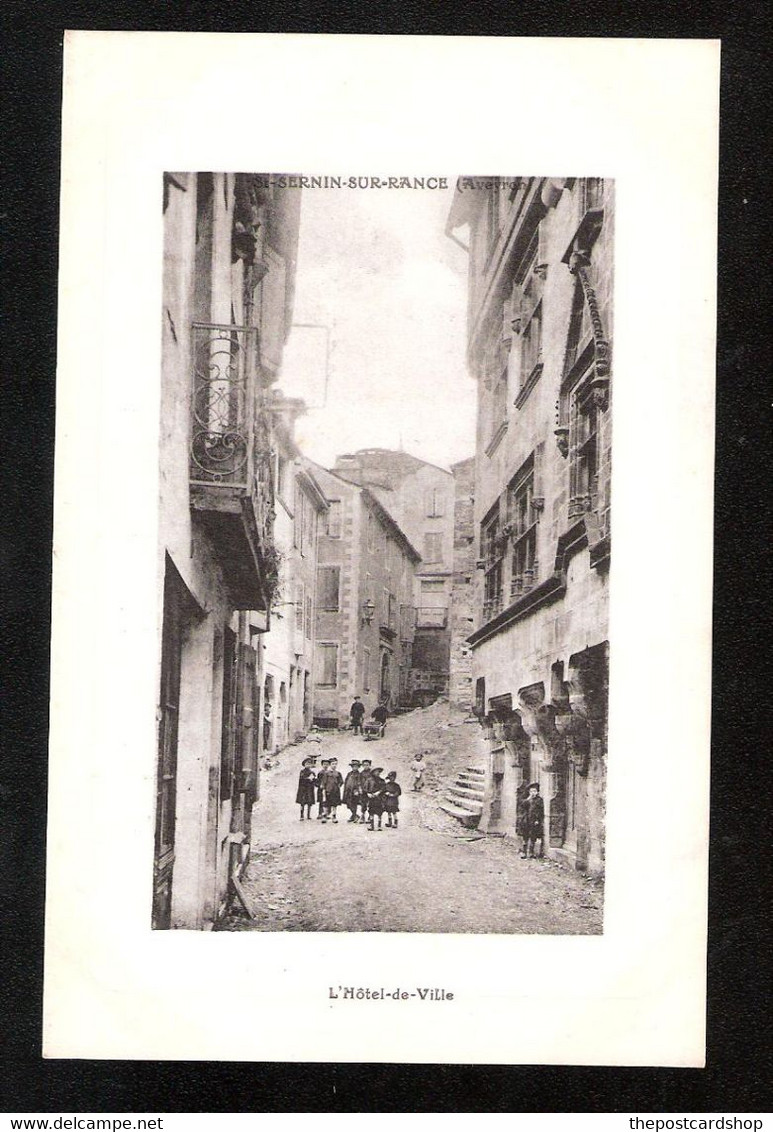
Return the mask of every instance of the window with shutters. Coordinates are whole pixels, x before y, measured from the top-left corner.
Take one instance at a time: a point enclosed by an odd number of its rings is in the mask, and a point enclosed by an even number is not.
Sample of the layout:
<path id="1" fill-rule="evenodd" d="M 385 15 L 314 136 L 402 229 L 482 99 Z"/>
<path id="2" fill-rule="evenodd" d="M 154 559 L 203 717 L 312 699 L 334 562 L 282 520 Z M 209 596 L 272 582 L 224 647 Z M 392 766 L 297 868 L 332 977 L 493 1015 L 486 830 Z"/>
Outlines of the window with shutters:
<path id="1" fill-rule="evenodd" d="M 427 491 L 425 499 L 426 516 L 430 517 L 442 517 L 444 513 L 444 503 L 442 491 L 435 486 Z"/>
<path id="2" fill-rule="evenodd" d="M 233 792 L 233 785 L 235 762 L 236 734 L 235 718 L 236 698 L 236 635 L 227 627 L 224 632 L 223 653 L 223 679 L 221 733 L 221 759 L 220 796 L 221 800 L 230 798 Z"/>
<path id="3" fill-rule="evenodd" d="M 295 614 L 295 627 L 297 632 L 302 634 L 304 629 L 304 615 L 305 593 L 305 587 L 303 583 L 299 582 L 296 587 Z"/>
<path id="4" fill-rule="evenodd" d="M 424 532 L 424 547 L 423 558 L 425 562 L 432 563 L 442 561 L 442 532 Z"/>
<path id="5" fill-rule="evenodd" d="M 302 552 L 303 546 L 303 520 L 302 507 L 304 497 L 296 478 L 293 481 L 293 540 L 294 546 Z"/>
<path id="6" fill-rule="evenodd" d="M 341 538 L 342 513 L 342 504 L 341 500 L 331 500 L 329 506 L 327 517 L 327 536 L 331 538 Z"/>
<path id="7" fill-rule="evenodd" d="M 338 673 L 338 658 L 339 644 L 332 642 L 318 642 L 316 649 L 316 668 L 317 672 L 316 685 L 322 687 L 337 687 Z"/>
<path id="8" fill-rule="evenodd" d="M 318 607 L 320 611 L 339 611 L 340 605 L 340 566 L 320 566 L 317 573 Z"/>
<path id="9" fill-rule="evenodd" d="M 390 591 L 386 587 L 382 587 L 382 599 L 380 615 L 380 625 L 389 629 Z"/>

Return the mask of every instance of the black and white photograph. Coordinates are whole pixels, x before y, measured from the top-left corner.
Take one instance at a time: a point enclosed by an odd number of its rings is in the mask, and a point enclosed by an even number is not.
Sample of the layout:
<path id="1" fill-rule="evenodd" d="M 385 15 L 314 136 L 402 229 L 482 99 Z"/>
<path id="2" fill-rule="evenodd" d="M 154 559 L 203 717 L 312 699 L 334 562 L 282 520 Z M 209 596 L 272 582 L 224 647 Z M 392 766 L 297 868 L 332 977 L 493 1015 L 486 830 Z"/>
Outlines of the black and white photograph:
<path id="1" fill-rule="evenodd" d="M 614 185 L 605 178 L 518 176 L 352 176 L 169 171 L 163 178 L 164 235 L 160 457 L 158 751 L 152 922 L 155 928 L 286 931 L 596 934 L 602 932 L 609 671 L 608 582 L 610 560 Z"/>
<path id="2" fill-rule="evenodd" d="M 68 32 L 64 52 L 43 1044 L 44 1057 L 200 1061 L 700 1067 L 705 1061 L 713 500 L 718 44 L 707 41 L 82 32 Z"/>

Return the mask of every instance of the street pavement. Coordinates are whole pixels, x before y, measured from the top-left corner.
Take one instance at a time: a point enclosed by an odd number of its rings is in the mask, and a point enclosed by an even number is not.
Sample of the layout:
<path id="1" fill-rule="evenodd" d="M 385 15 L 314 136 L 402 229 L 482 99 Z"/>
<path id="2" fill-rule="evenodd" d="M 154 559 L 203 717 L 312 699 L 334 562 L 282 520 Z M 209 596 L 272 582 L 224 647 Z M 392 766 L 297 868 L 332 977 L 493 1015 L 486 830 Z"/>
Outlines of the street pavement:
<path id="1" fill-rule="evenodd" d="M 409 766 L 417 749 L 424 749 L 420 713 L 412 713 L 390 720 L 385 738 L 367 742 L 349 733 L 322 734 L 320 744 L 302 743 L 285 749 L 271 768 L 261 772 L 261 794 L 253 820 L 253 850 L 242 885 L 256 919 L 250 920 L 235 908 L 218 930 L 566 934 L 599 934 L 602 929 L 602 889 L 600 883 L 549 861 L 521 860 L 515 839 L 487 837 L 465 829 L 439 809 L 440 785 L 430 766 L 428 787 L 420 793 L 412 793 Z M 339 807 L 338 823 L 300 820 L 295 798 L 301 761 L 313 749 L 321 757 L 337 756 L 339 768 L 345 776 L 351 759 L 369 757 L 386 772 L 394 769 L 403 790 L 398 828 L 371 832 L 364 825 L 348 823 L 349 810 Z M 461 749 L 457 770 L 469 761 Z M 454 743 L 454 731 L 446 725 L 447 741 Z"/>

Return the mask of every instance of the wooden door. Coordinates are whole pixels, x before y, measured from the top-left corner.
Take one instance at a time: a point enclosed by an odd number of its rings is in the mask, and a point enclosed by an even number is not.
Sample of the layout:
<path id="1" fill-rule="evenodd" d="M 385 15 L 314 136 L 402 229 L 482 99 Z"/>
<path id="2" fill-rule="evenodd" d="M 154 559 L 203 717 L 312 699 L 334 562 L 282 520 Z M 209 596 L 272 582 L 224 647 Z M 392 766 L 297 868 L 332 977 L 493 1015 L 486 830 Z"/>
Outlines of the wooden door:
<path id="1" fill-rule="evenodd" d="M 165 575 L 158 741 L 152 928 L 165 929 L 170 928 L 172 884 L 174 862 L 179 711 L 184 602 L 186 596 L 183 585 L 172 564 L 168 562 Z"/>

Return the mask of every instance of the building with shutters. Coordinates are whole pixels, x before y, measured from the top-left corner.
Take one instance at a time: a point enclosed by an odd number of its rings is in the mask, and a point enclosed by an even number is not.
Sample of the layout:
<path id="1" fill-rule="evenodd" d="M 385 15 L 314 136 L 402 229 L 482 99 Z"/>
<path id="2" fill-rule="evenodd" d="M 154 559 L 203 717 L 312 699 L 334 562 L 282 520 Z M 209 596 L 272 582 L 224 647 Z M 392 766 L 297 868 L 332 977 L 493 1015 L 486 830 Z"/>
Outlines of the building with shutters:
<path id="1" fill-rule="evenodd" d="M 318 545 L 319 532 L 323 527 L 328 503 L 308 463 L 297 446 L 294 435 L 295 421 L 306 409 L 302 400 L 281 396 L 277 391 L 271 404 L 274 447 L 274 540 L 278 563 L 278 586 L 272 606 L 270 631 L 262 636 L 263 676 L 262 749 L 268 755 L 304 735 L 312 725 L 314 693 L 313 679 Z"/>
<path id="2" fill-rule="evenodd" d="M 469 634 L 476 705 L 487 739 L 487 779 L 481 829 L 509 834 L 516 831 L 519 800 L 529 782 L 539 782 L 546 809 L 546 853 L 584 870 L 601 874 L 604 863 L 608 696 L 613 252 L 614 190 L 612 182 L 596 178 L 459 178 L 447 231 L 468 230 L 468 365 L 479 386 L 474 498 L 477 551 L 473 631 Z"/>
<path id="3" fill-rule="evenodd" d="M 154 928 L 208 928 L 218 919 L 228 901 L 231 877 L 239 872 L 249 853 L 253 804 L 258 794 L 263 682 L 261 636 L 268 631 L 277 579 L 277 558 L 273 540 L 274 498 L 272 383 L 276 380 L 291 319 L 301 194 L 270 185 L 266 177 L 226 173 L 176 173 L 163 176 L 162 352 L 159 463 L 158 614 L 159 629 L 155 841 L 151 910 Z"/>
<path id="4" fill-rule="evenodd" d="M 452 473 L 402 451 L 377 448 L 368 448 L 338 457 L 333 470 L 344 478 L 367 487 L 383 504 L 422 556 L 414 574 L 412 603 L 415 609 L 415 623 L 409 681 L 410 700 L 414 704 L 426 704 L 449 691 L 451 649 L 450 609 L 454 561 L 454 527 L 455 485 Z"/>
<path id="5" fill-rule="evenodd" d="M 453 705 L 470 710 L 473 705 L 472 651 L 468 638 L 475 626 L 474 603 L 476 572 L 476 545 L 474 517 L 475 458 L 469 458 L 452 465 L 451 471 L 454 479 L 453 567 L 449 613 L 450 643 L 450 671 L 449 700 Z"/>
<path id="6" fill-rule="evenodd" d="M 410 660 L 414 634 L 413 575 L 421 557 L 400 526 L 371 489 L 355 484 L 334 472 L 312 464 L 313 473 L 328 502 L 325 527 L 319 539 L 315 657 L 314 722 L 322 728 L 344 727 L 348 722 L 350 705 L 355 694 L 362 697 L 368 716 L 379 702 L 386 702 L 390 712 L 410 705 Z"/>

